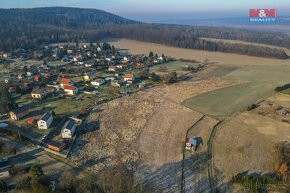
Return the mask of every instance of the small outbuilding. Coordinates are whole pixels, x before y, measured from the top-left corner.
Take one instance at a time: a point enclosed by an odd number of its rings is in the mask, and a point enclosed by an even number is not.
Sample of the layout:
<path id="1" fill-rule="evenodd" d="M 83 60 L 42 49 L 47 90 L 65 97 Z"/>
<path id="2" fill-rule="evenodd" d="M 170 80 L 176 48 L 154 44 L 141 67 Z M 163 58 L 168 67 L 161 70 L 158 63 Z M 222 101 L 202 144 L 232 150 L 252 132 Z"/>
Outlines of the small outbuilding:
<path id="1" fill-rule="evenodd" d="M 24 106 L 22 107 L 16 108 L 11 111 L 10 114 L 10 118 L 13 120 L 19 120 L 25 116 L 29 114 L 29 110 L 28 106 Z"/>
<path id="2" fill-rule="evenodd" d="M 59 152 L 63 150 L 65 147 L 65 143 L 60 141 L 52 140 L 48 142 L 47 145 L 49 149 Z"/>

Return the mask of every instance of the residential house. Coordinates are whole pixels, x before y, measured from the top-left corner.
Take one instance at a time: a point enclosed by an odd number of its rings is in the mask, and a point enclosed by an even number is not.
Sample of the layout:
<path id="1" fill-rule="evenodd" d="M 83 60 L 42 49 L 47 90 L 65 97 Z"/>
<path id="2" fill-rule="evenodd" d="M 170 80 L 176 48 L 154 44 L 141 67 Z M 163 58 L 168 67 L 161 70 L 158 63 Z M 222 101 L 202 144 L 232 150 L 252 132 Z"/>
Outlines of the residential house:
<path id="1" fill-rule="evenodd" d="M 116 67 L 119 69 L 123 69 L 124 67 L 124 65 L 118 64 Z"/>
<path id="2" fill-rule="evenodd" d="M 113 76 L 109 76 L 105 78 L 106 83 L 107 82 L 113 80 L 115 80 L 117 78 Z"/>
<path id="3" fill-rule="evenodd" d="M 114 59 L 112 57 L 109 57 L 105 58 L 105 59 L 110 62 L 111 61 Z"/>
<path id="4" fill-rule="evenodd" d="M 15 87 L 9 87 L 9 90 L 7 90 L 11 93 L 15 92 Z"/>
<path id="5" fill-rule="evenodd" d="M 34 88 L 31 93 L 32 98 L 36 99 L 40 99 L 44 98 L 47 94 L 45 90 L 43 89 Z"/>
<path id="6" fill-rule="evenodd" d="M 108 69 L 110 71 L 116 71 L 117 67 L 115 66 L 109 66 Z"/>
<path id="7" fill-rule="evenodd" d="M 25 76 L 21 73 L 18 74 L 18 79 L 23 79 L 24 77 Z"/>
<path id="8" fill-rule="evenodd" d="M 10 118 L 13 120 L 19 120 L 23 117 L 29 114 L 29 110 L 28 106 L 24 106 L 22 107 L 16 108 L 11 111 L 10 114 Z"/>
<path id="9" fill-rule="evenodd" d="M 91 84 L 95 86 L 99 86 L 105 83 L 105 80 L 101 78 L 100 78 L 98 79 L 97 79 L 91 82 Z"/>
<path id="10" fill-rule="evenodd" d="M 91 67 L 95 66 L 95 63 L 87 63 L 86 62 L 85 67 Z"/>
<path id="11" fill-rule="evenodd" d="M 143 63 L 136 63 L 136 68 L 143 68 Z"/>
<path id="12" fill-rule="evenodd" d="M 48 142 L 47 143 L 48 148 L 53 150 L 59 152 L 65 148 L 65 143 L 60 141 L 52 140 Z"/>
<path id="13" fill-rule="evenodd" d="M 135 79 L 135 76 L 132 74 L 125 74 L 123 78 L 124 78 L 124 82 L 125 81 L 128 83 L 133 83 Z"/>
<path id="14" fill-rule="evenodd" d="M 38 76 L 34 76 L 34 81 L 38 82 L 40 79 L 40 77 Z"/>
<path id="15" fill-rule="evenodd" d="M 94 72 L 89 72 L 91 73 L 85 73 L 84 78 L 85 81 L 89 81 L 93 79 L 96 75 Z"/>
<path id="16" fill-rule="evenodd" d="M 100 52 L 103 50 L 99 47 L 97 47 L 97 51 Z"/>
<path id="17" fill-rule="evenodd" d="M 130 59 L 126 56 L 124 56 L 123 59 L 123 61 L 127 61 L 126 62 Z"/>
<path id="18" fill-rule="evenodd" d="M 48 129 L 51 125 L 53 121 L 53 117 L 52 114 L 48 113 L 45 113 L 37 122 L 39 130 L 40 129 Z"/>
<path id="19" fill-rule="evenodd" d="M 78 93 L 78 88 L 74 86 L 65 85 L 64 88 L 65 93 L 68 95 L 74 95 Z"/>
<path id="20" fill-rule="evenodd" d="M 64 78 L 62 78 L 60 82 L 61 87 L 68 86 L 66 85 L 71 86 L 73 85 L 73 83 L 70 79 Z"/>
<path id="21" fill-rule="evenodd" d="M 61 131 L 62 138 L 72 138 L 72 137 L 74 134 L 76 130 L 76 125 L 74 120 L 68 120 L 63 127 Z"/>
<path id="22" fill-rule="evenodd" d="M 26 75 L 30 77 L 31 76 L 35 73 L 32 71 L 28 71 L 27 70 Z"/>

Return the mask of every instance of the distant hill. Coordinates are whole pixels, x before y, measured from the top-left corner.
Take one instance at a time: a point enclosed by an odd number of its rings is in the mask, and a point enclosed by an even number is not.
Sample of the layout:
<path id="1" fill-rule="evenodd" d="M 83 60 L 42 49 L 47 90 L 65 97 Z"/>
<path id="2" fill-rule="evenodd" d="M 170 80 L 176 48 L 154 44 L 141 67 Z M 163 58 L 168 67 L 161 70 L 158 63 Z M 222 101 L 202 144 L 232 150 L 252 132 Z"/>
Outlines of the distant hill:
<path id="1" fill-rule="evenodd" d="M 101 26 L 111 24 L 117 25 L 136 24 L 141 22 L 139 22 L 127 19 L 121 17 L 101 10 L 93 9 L 70 8 L 62 7 L 45 7 L 43 8 L 19 9 L 0 9 L 0 23 L 1 27 L 6 27 L 15 29 L 20 28 L 50 27 L 54 27 L 76 29 L 80 29 L 84 27 L 87 29 L 94 29 Z"/>
<path id="2" fill-rule="evenodd" d="M 119 38 L 124 38 L 150 42 L 158 43 L 185 48 L 225 52 L 244 54 L 254 56 L 279 58 L 284 59 L 288 58 L 287 54 L 282 50 L 247 45 L 234 45 L 212 42 L 198 38 L 203 37 L 246 41 L 285 47 L 290 48 L 290 37 L 286 34 L 270 32 L 265 32 L 261 33 L 232 28 L 194 26 L 144 23 L 127 19 L 101 10 L 93 9 L 72 8 L 62 7 L 47 7 L 45 8 L 17 9 L 0 9 L 0 50 L 11 51 L 20 48 L 33 48 L 41 46 L 45 44 L 60 42 L 74 42 L 78 41 L 91 42 L 96 42 L 108 37 Z"/>

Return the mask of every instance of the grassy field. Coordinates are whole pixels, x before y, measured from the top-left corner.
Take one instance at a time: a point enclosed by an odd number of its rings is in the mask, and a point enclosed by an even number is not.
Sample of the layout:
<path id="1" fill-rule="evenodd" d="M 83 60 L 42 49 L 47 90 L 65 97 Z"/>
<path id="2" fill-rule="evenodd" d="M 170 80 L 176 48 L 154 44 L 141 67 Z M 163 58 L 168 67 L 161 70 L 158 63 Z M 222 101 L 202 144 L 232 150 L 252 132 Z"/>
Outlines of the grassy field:
<path id="1" fill-rule="evenodd" d="M 281 93 L 286 94 L 290 94 L 290 88 L 288 89 L 284 89 L 286 90 L 281 91 Z"/>
<path id="2" fill-rule="evenodd" d="M 262 83 L 255 83 L 253 82 L 225 88 L 206 93 L 186 100 L 181 104 L 185 105 L 185 106 L 203 113 L 215 116 L 226 116 L 230 115 L 236 111 L 245 110 L 248 105 L 255 103 L 256 100 L 266 95 L 271 93 L 276 86 L 270 85 L 266 85 Z"/>
<path id="3" fill-rule="evenodd" d="M 72 99 L 72 100 L 64 98 L 52 97 L 47 99 L 41 100 L 39 101 L 39 105 L 32 109 L 30 109 L 30 112 L 39 112 L 37 113 L 39 116 L 48 111 L 54 110 L 53 111 L 57 114 L 69 114 L 78 112 L 81 107 L 85 107 L 94 104 L 95 100 L 94 101 L 95 97 L 92 97 L 92 99 L 88 98 L 82 101 L 80 100 L 76 100 Z M 15 101 L 21 106 L 28 104 L 32 102 L 30 94 L 22 96 L 19 100 Z M 85 97 L 84 93 L 77 96 L 80 98 Z"/>
<path id="4" fill-rule="evenodd" d="M 259 99 L 274 92 L 274 88 L 285 83 L 290 82 L 290 68 L 286 66 L 282 67 L 268 66 L 248 66 L 246 67 L 238 68 L 235 70 L 227 67 L 223 68 L 219 68 L 206 74 L 202 78 L 214 76 L 219 75 L 225 75 L 223 76 L 219 76 L 225 79 L 236 80 L 245 80 L 249 81 L 249 83 L 221 89 L 210 92 L 188 99 L 183 102 L 184 105 L 195 110 L 208 114 L 216 116 L 226 116 L 238 111 L 246 109 L 250 105 Z M 219 72 L 216 74 L 215 72 Z M 230 72 L 228 71 L 233 70 Z"/>

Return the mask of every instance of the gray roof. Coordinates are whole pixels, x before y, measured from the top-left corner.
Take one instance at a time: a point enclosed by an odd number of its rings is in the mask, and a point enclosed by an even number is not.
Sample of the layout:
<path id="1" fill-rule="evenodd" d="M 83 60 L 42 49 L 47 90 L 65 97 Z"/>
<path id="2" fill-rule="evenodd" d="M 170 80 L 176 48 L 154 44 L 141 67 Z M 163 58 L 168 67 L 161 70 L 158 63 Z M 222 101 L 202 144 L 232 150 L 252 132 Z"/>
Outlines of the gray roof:
<path id="1" fill-rule="evenodd" d="M 49 113 L 45 113 L 40 119 L 40 120 L 47 121 L 52 115 Z"/>
<path id="2" fill-rule="evenodd" d="M 64 129 L 72 130 L 74 125 L 75 125 L 75 121 L 73 120 L 68 120 L 65 124 L 63 128 Z"/>
<path id="3" fill-rule="evenodd" d="M 22 106 L 24 107 L 19 107 L 15 109 L 12 110 L 12 112 L 16 115 L 17 115 L 29 110 L 29 107 L 27 106 Z"/>

